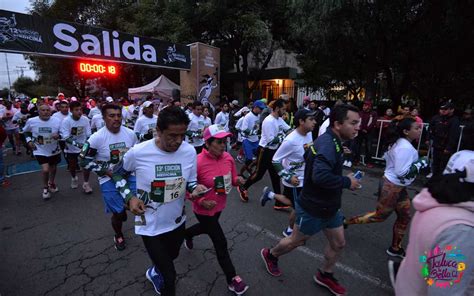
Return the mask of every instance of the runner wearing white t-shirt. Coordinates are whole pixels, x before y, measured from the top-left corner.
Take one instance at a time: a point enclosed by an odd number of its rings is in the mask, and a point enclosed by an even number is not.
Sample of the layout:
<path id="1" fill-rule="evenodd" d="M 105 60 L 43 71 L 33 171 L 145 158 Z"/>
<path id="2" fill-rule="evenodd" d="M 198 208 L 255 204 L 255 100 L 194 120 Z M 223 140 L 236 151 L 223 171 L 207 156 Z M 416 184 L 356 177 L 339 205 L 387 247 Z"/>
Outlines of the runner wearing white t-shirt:
<path id="1" fill-rule="evenodd" d="M 198 154 L 201 152 L 204 145 L 203 134 L 205 127 L 205 120 L 203 115 L 202 117 L 203 109 L 203 104 L 199 101 L 195 101 L 193 104 L 193 112 L 189 116 L 190 122 L 188 126 L 188 129 L 186 133 L 187 138 L 187 142 L 193 146 Z"/>
<path id="2" fill-rule="evenodd" d="M 123 160 L 123 168 L 115 174 L 125 177 L 134 172 L 136 176 L 137 196 L 128 188 L 133 182 L 116 179 L 116 184 L 122 193 L 132 212 L 137 215 L 135 219 L 135 232 L 142 237 L 145 247 L 154 266 L 150 267 L 146 272 L 146 277 L 154 286 L 156 292 L 165 295 L 175 295 L 175 289 L 176 273 L 173 261 L 177 258 L 185 233 L 185 217 L 184 204 L 186 192 L 191 193 L 190 198 L 194 199 L 198 197 L 199 192 L 205 192 L 208 188 L 197 184 L 196 151 L 191 145 L 183 141 L 189 124 L 189 118 L 181 108 L 173 106 L 161 110 L 157 123 L 157 137 L 139 144 L 126 153 Z"/>
<path id="3" fill-rule="evenodd" d="M 105 122 L 103 118 L 102 114 L 97 114 L 93 116 L 90 123 L 92 133 L 94 133 L 101 129 L 101 128 L 105 126 Z"/>
<path id="4" fill-rule="evenodd" d="M 151 139 L 156 135 L 156 130 L 157 116 L 153 114 L 154 110 L 154 106 L 152 102 L 146 101 L 143 105 L 143 116 L 139 117 L 134 126 L 134 131 L 138 138 L 140 142 Z"/>
<path id="5" fill-rule="evenodd" d="M 217 114 L 215 120 L 215 124 L 218 124 L 224 126 L 225 129 L 228 133 L 229 129 L 229 107 L 228 103 L 224 103 L 221 105 L 222 111 Z"/>
<path id="6" fill-rule="evenodd" d="M 241 169 L 240 174 L 243 175 L 244 171 L 248 171 L 251 175 L 253 172 L 251 168 L 255 165 L 256 161 L 254 160 L 257 152 L 258 147 L 260 127 L 259 125 L 261 112 L 267 107 L 262 101 L 259 100 L 254 102 L 251 112 L 245 115 L 242 123 L 241 128 L 243 140 L 242 145 L 245 158 L 244 166 Z M 244 202 L 248 201 L 247 191 L 242 191 L 240 186 L 236 188 L 238 188 L 241 200 Z"/>
<path id="7" fill-rule="evenodd" d="M 17 156 L 21 154 L 21 149 L 18 124 L 14 123 L 13 120 L 14 115 L 19 112 L 18 109 L 14 108 L 11 101 L 5 101 L 5 107 L 0 114 L 0 124 L 4 123 L 3 124 L 14 152 Z"/>
<path id="8" fill-rule="evenodd" d="M 125 242 L 122 230 L 122 223 L 126 221 L 127 217 L 123 200 L 119 192 L 115 187 L 115 183 L 111 178 L 116 165 L 120 163 L 125 153 L 138 142 L 136 136 L 133 131 L 121 125 L 122 119 L 122 114 L 121 109 L 118 105 L 112 104 L 106 104 L 101 108 L 105 121 L 105 127 L 94 133 L 84 145 L 80 154 L 81 162 L 81 166 L 87 170 L 94 171 L 98 176 L 105 207 L 106 213 L 112 213 L 111 222 L 115 233 L 114 240 L 116 249 L 120 251 L 125 249 Z M 135 177 L 130 175 L 129 180 L 134 181 Z"/>
<path id="9" fill-rule="evenodd" d="M 393 233 L 391 246 L 385 252 L 391 256 L 404 258 L 405 252 L 401 245 L 406 231 L 411 219 L 410 215 L 411 203 L 408 195 L 407 188 L 415 179 L 420 170 L 428 165 L 426 156 L 419 158 L 418 153 L 411 143 L 420 138 L 421 128 L 414 118 L 406 118 L 398 122 L 396 126 L 392 125 L 387 132 L 387 142 L 390 147 L 384 156 L 386 162 L 386 166 L 383 179 L 381 181 L 377 205 L 375 211 L 352 217 L 343 223 L 346 225 L 383 222 L 395 211 L 397 215 L 393 228 Z"/>
<path id="10" fill-rule="evenodd" d="M 71 174 L 71 188 L 76 189 L 78 186 L 78 178 L 75 171 L 78 169 L 78 157 L 84 144 L 91 134 L 90 124 L 88 118 L 82 115 L 82 108 L 81 103 L 77 101 L 72 101 L 70 107 L 71 115 L 62 121 L 60 132 L 62 138 L 66 144 L 65 150 L 66 157 L 68 161 L 70 174 Z M 83 170 L 83 176 L 84 180 L 82 188 L 86 194 L 92 194 L 92 189 L 89 184 L 90 170 Z"/>
<path id="11" fill-rule="evenodd" d="M 283 231 L 283 235 L 287 236 L 291 235 L 295 220 L 294 203 L 303 186 L 305 163 L 304 155 L 306 150 L 312 145 L 313 141 L 312 136 L 312 132 L 315 126 L 316 122 L 314 117 L 315 113 L 305 109 L 300 109 L 295 114 L 295 118 L 296 129 L 289 134 L 284 140 L 281 145 L 277 150 L 273 157 L 272 162 L 282 180 L 284 189 L 282 195 L 273 193 L 268 187 L 264 188 L 261 200 L 262 207 L 269 199 L 274 199 L 278 200 L 284 204 L 292 206 L 288 228 Z"/>
<path id="12" fill-rule="evenodd" d="M 19 133 L 20 141 L 26 149 L 28 155 L 31 155 L 31 157 L 35 157 L 34 156 L 26 142 L 24 134 L 23 129 L 26 123 L 26 122 L 31 116 L 27 109 L 28 105 L 26 103 L 22 103 L 20 107 L 20 111 L 14 114 L 12 121 L 13 123 L 18 125 L 19 129 Z M 17 150 L 17 154 L 19 150 Z"/>
<path id="13" fill-rule="evenodd" d="M 57 102 L 54 106 L 57 108 L 57 112 L 56 112 L 52 114 L 52 118 L 55 118 L 59 120 L 60 124 L 61 125 L 64 119 L 66 119 L 69 115 L 69 105 L 68 101 L 64 100 L 62 100 Z M 66 144 L 62 138 L 58 141 L 58 143 L 63 153 L 64 158 L 68 161 L 68 159 L 65 153 Z M 70 169 L 69 166 L 69 161 L 68 164 L 68 170 Z"/>
<path id="14" fill-rule="evenodd" d="M 280 182 L 280 178 L 276 170 L 272 164 L 272 159 L 278 147 L 283 140 L 287 132 L 290 128 L 282 118 L 281 118 L 286 111 L 286 101 L 282 99 L 279 99 L 273 102 L 273 108 L 271 114 L 266 117 L 262 125 L 262 132 L 259 144 L 260 149 L 257 158 L 257 165 L 255 173 L 250 176 L 244 185 L 239 187 L 242 201 L 248 196 L 247 190 L 255 183 L 261 180 L 268 169 L 273 189 L 276 194 L 281 194 Z M 286 209 L 289 207 L 276 200 L 274 208 L 277 209 Z"/>
<path id="15" fill-rule="evenodd" d="M 41 167 L 42 167 L 43 184 L 44 186 L 42 196 L 45 200 L 51 197 L 50 192 L 56 192 L 59 190 L 55 183 L 56 169 L 61 160 L 60 151 L 58 144 L 60 124 L 59 120 L 51 117 L 51 111 L 50 106 L 44 103 L 38 107 L 39 115 L 40 116 L 29 119 L 26 123 L 24 129 L 26 140 Z"/>

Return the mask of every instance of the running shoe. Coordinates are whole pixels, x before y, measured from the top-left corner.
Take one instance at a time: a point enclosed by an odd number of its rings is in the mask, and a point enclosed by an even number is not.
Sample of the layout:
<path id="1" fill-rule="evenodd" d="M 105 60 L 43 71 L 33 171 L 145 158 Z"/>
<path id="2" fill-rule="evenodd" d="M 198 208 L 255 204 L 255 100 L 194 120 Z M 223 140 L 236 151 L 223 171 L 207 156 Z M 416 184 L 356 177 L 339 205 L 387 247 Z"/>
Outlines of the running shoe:
<path id="1" fill-rule="evenodd" d="M 401 259 L 405 258 L 405 256 L 406 254 L 404 249 L 402 248 L 398 249 L 400 250 L 395 250 L 394 248 L 390 247 L 386 250 L 386 252 L 389 256 L 403 258 Z"/>
<path id="2" fill-rule="evenodd" d="M 114 236 L 114 241 L 116 250 L 121 251 L 123 251 L 124 250 L 126 246 L 125 245 L 125 241 L 123 237 L 121 235 L 120 237 Z"/>
<path id="3" fill-rule="evenodd" d="M 7 179 L 3 179 L 5 180 L 0 181 L 0 187 L 5 188 L 9 187 L 11 184 L 11 182 Z"/>
<path id="4" fill-rule="evenodd" d="M 228 285 L 228 289 L 233 292 L 237 295 L 242 295 L 246 292 L 249 287 L 249 286 L 244 283 L 240 277 L 241 276 L 235 276 L 232 280 L 231 284 Z"/>
<path id="5" fill-rule="evenodd" d="M 73 178 L 71 178 L 71 188 L 73 189 L 77 189 L 78 187 L 78 178 L 77 176 Z"/>
<path id="6" fill-rule="evenodd" d="M 155 268 L 152 266 L 146 272 L 146 277 L 152 284 L 155 290 L 158 295 L 161 295 L 161 288 L 163 287 L 164 281 L 162 274 L 158 271 L 157 273 Z"/>
<path id="7" fill-rule="evenodd" d="M 243 164 L 245 161 L 243 156 L 242 155 L 238 155 L 236 158 L 239 163 Z"/>
<path id="8" fill-rule="evenodd" d="M 42 194 L 42 196 L 43 200 L 47 200 L 51 198 L 51 195 L 49 190 L 47 189 L 49 188 L 44 188 Z"/>
<path id="9" fill-rule="evenodd" d="M 48 186 L 49 192 L 54 193 L 58 192 L 59 190 L 55 183 L 52 183 L 48 182 Z"/>
<path id="10" fill-rule="evenodd" d="M 291 236 L 291 235 L 293 231 L 294 230 L 289 230 L 287 229 L 289 228 L 285 229 L 282 233 L 284 237 L 288 237 Z"/>
<path id="11" fill-rule="evenodd" d="M 400 262 L 399 262 L 392 260 L 388 260 L 388 267 L 390 280 L 393 288 L 395 288 L 396 275 L 397 275 L 399 267 L 400 267 Z"/>
<path id="12" fill-rule="evenodd" d="M 263 190 L 263 192 L 260 198 L 261 206 L 264 207 L 266 203 L 267 202 L 272 199 L 270 197 L 269 199 L 269 194 L 271 191 L 268 186 L 265 186 Z"/>
<path id="13" fill-rule="evenodd" d="M 184 245 L 187 250 L 192 250 L 193 248 L 193 240 L 191 239 L 185 239 L 184 241 Z"/>
<path id="14" fill-rule="evenodd" d="M 269 274 L 276 277 L 281 276 L 282 273 L 281 272 L 278 266 L 278 258 L 272 259 L 269 258 L 270 253 L 270 249 L 266 248 L 263 248 L 260 253 L 261 253 L 261 256 L 265 264 L 265 266 Z"/>
<path id="15" fill-rule="evenodd" d="M 84 182 L 82 186 L 82 187 L 84 191 L 84 193 L 88 194 L 92 194 L 93 191 L 91 187 L 88 182 Z"/>
<path id="16" fill-rule="evenodd" d="M 426 178 L 430 179 L 431 177 L 432 179 L 433 173 L 431 173 L 427 175 Z"/>
<path id="17" fill-rule="evenodd" d="M 317 273 L 317 274 L 313 276 L 314 281 L 319 285 L 325 287 L 332 293 L 337 296 L 344 295 L 345 295 L 346 291 L 346 289 L 341 285 L 338 282 L 334 277 L 332 273 L 325 273 L 323 274 L 319 269 Z"/>
<path id="18" fill-rule="evenodd" d="M 237 189 L 239 193 L 240 197 L 242 201 L 243 202 L 247 202 L 249 201 L 248 194 L 248 190 L 246 189 L 242 186 L 237 186 Z"/>

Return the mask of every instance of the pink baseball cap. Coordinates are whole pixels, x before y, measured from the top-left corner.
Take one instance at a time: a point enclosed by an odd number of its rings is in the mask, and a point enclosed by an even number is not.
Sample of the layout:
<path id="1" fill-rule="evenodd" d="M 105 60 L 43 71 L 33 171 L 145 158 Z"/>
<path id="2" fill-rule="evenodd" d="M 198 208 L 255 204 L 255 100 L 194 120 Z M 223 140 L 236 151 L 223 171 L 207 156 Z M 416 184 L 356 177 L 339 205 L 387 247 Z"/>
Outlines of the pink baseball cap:
<path id="1" fill-rule="evenodd" d="M 218 124 L 214 124 L 205 129 L 203 135 L 204 140 L 206 140 L 206 141 L 212 137 L 214 138 L 221 139 L 232 135 L 232 134 L 226 131 L 224 127 L 224 126 Z"/>

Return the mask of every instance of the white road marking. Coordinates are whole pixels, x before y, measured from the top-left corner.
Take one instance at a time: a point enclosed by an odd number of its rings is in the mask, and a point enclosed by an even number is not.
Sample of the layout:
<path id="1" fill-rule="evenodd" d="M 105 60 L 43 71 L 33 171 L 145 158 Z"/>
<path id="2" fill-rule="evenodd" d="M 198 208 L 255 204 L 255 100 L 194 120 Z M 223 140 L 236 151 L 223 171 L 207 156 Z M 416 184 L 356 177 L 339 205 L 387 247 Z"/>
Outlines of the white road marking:
<path id="1" fill-rule="evenodd" d="M 358 278 L 373 285 L 389 291 L 393 291 L 393 289 L 390 285 L 386 284 L 379 278 L 368 275 L 361 271 L 341 263 L 336 263 L 336 267 L 341 270 L 352 275 L 353 276 Z M 246 226 L 256 231 L 256 232 L 260 232 L 269 238 L 274 239 L 272 240 L 278 241 L 282 239 L 282 237 L 275 234 L 270 231 L 259 226 L 251 223 L 246 223 Z M 306 247 L 298 247 L 296 250 L 301 252 L 320 261 L 324 260 L 324 255 L 314 251 Z"/>

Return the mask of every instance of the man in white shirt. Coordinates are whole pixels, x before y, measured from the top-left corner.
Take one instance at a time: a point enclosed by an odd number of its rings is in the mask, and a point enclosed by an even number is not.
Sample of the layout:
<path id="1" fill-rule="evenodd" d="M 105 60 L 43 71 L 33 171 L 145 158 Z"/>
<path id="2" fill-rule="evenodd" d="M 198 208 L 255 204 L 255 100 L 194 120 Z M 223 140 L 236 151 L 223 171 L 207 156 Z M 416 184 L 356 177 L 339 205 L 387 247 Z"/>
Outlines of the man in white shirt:
<path id="1" fill-rule="evenodd" d="M 168 295 L 175 295 L 175 289 L 176 273 L 173 261 L 178 257 L 180 248 L 184 240 L 186 219 L 184 207 L 186 192 L 190 193 L 190 198 L 195 199 L 208 190 L 205 186 L 197 184 L 197 162 L 195 149 L 188 142 L 183 141 L 190 121 L 188 117 L 180 107 L 173 106 L 161 110 L 157 123 L 157 137 L 139 144 L 128 151 L 125 155 L 123 161 L 123 168 L 114 175 L 116 183 L 131 211 L 135 214 L 135 233 L 141 235 L 146 249 L 153 264 L 146 272 L 146 277 L 153 285 L 157 294 Z M 136 181 L 137 195 L 128 186 L 133 185 L 131 181 L 126 182 L 122 179 L 134 171 L 136 175 Z"/>
<path id="2" fill-rule="evenodd" d="M 274 155 L 272 161 L 273 165 L 281 178 L 284 188 L 283 195 L 276 194 L 267 187 L 265 187 L 261 199 L 262 207 L 269 199 L 275 199 L 287 205 L 288 203 L 292 206 L 292 210 L 290 214 L 290 219 L 288 228 L 283 231 L 283 235 L 287 236 L 291 235 L 295 220 L 295 201 L 303 186 L 305 165 L 304 153 L 313 144 L 312 133 L 316 123 L 314 116 L 315 112 L 302 108 L 295 113 L 295 121 L 296 129 L 289 134 L 284 140 Z"/>
<path id="3" fill-rule="evenodd" d="M 23 130 L 24 127 L 29 117 L 30 119 L 30 114 L 27 109 L 28 105 L 29 104 L 23 103 L 22 103 L 18 112 L 13 115 L 12 121 L 13 123 L 18 125 L 19 129 L 19 135 L 20 141 L 26 149 L 28 155 L 30 155 L 34 157 L 29 147 L 26 142 Z M 17 154 L 19 151 L 22 152 L 20 150 L 17 150 Z"/>
<path id="4" fill-rule="evenodd" d="M 222 110 L 216 116 L 215 120 L 215 124 L 218 124 L 224 126 L 225 129 L 228 133 L 229 131 L 229 106 L 226 102 L 221 105 Z"/>
<path id="5" fill-rule="evenodd" d="M 2 122 L 6 131 L 14 152 L 17 156 L 21 154 L 21 149 L 18 124 L 13 122 L 13 118 L 16 113 L 18 113 L 18 109 L 14 108 L 11 101 L 5 101 L 5 107 L 0 114 L 0 125 Z"/>
<path id="6" fill-rule="evenodd" d="M 143 105 L 143 114 L 136 122 L 134 127 L 134 131 L 138 138 L 140 142 L 142 142 L 153 138 L 156 134 L 156 129 L 157 117 L 154 113 L 154 104 L 150 101 L 146 101 Z"/>
<path id="7" fill-rule="evenodd" d="M 188 126 L 188 129 L 186 133 L 187 138 L 187 142 L 192 145 L 195 149 L 197 154 L 201 152 L 204 145 L 203 134 L 206 122 L 204 116 L 202 115 L 203 111 L 203 104 L 199 101 L 195 101 L 193 104 L 193 112 L 189 116 L 190 122 Z"/>
<path id="8" fill-rule="evenodd" d="M 51 109 L 48 104 L 43 103 L 38 108 L 39 116 L 29 119 L 26 123 L 24 129 L 26 140 L 42 169 L 43 185 L 44 185 L 42 195 L 43 199 L 46 200 L 50 198 L 52 193 L 56 192 L 59 190 L 55 183 L 55 179 L 57 164 L 61 163 L 60 149 L 58 145 L 60 123 L 58 119 L 51 117 Z"/>
<path id="9" fill-rule="evenodd" d="M 66 118 L 69 116 L 69 105 L 68 101 L 64 100 L 58 103 L 58 111 L 53 114 L 52 117 L 56 118 L 61 122 Z"/>
<path id="10" fill-rule="evenodd" d="M 260 114 L 266 107 L 265 103 L 257 99 L 253 104 L 252 110 L 247 114 L 244 117 L 240 127 L 243 140 L 242 145 L 245 158 L 244 166 L 241 170 L 242 174 L 246 170 L 248 171 L 251 166 L 253 162 L 258 148 L 260 127 L 259 123 L 260 121 Z M 248 198 L 245 193 L 241 193 L 240 196 L 243 202 L 247 202 Z M 236 187 L 239 189 L 241 187 Z"/>
<path id="11" fill-rule="evenodd" d="M 282 118 L 281 118 L 286 111 L 286 102 L 282 99 L 278 99 L 273 104 L 273 108 L 271 114 L 262 122 L 262 132 L 259 144 L 259 152 L 257 158 L 257 165 L 255 173 L 247 179 L 245 184 L 239 187 L 239 191 L 242 200 L 248 199 L 248 194 L 247 190 L 255 183 L 261 180 L 267 170 L 269 171 L 273 189 L 276 194 L 281 194 L 280 182 L 280 178 L 276 170 L 272 164 L 272 159 L 277 149 L 285 137 L 290 128 Z M 277 209 L 286 209 L 289 207 L 276 200 L 274 208 Z"/>
<path id="12" fill-rule="evenodd" d="M 137 143 L 137 138 L 133 131 L 121 125 L 122 119 L 122 115 L 121 108 L 114 104 L 106 104 L 101 109 L 105 123 L 105 127 L 94 133 L 84 145 L 80 154 L 81 166 L 87 170 L 94 171 L 98 176 L 102 194 L 107 213 L 112 213 L 111 222 L 115 233 L 114 240 L 116 249 L 120 251 L 125 249 L 125 242 L 122 230 L 122 224 L 127 218 L 126 212 L 122 198 L 111 177 L 115 166 L 120 163 L 126 151 L 127 151 Z M 134 180 L 134 175 L 128 178 Z"/>
<path id="13" fill-rule="evenodd" d="M 81 103 L 77 101 L 72 101 L 70 107 L 71 115 L 62 121 L 60 132 L 62 138 L 66 144 L 64 151 L 67 159 L 71 176 L 71 188 L 76 189 L 78 186 L 78 178 L 75 171 L 78 169 L 78 159 L 81 149 L 88 138 L 91 134 L 90 124 L 88 118 L 82 115 L 82 108 Z M 83 170 L 83 177 L 84 181 L 82 187 L 86 194 L 92 194 L 92 189 L 89 184 L 90 170 Z"/>

